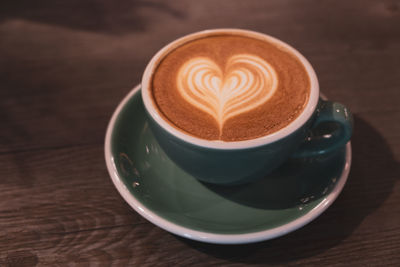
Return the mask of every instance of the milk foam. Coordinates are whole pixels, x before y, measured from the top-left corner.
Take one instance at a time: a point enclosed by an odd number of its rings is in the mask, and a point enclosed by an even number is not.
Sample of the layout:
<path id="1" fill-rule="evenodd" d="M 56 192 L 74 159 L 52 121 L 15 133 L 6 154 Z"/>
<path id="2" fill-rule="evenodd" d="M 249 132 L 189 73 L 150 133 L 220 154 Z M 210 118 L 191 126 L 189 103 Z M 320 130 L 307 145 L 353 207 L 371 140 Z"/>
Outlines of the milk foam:
<path id="1" fill-rule="evenodd" d="M 212 59 L 205 57 L 198 57 L 190 59 L 181 66 L 176 77 L 178 91 L 185 100 L 195 107 L 211 115 L 217 122 L 221 133 L 225 121 L 228 119 L 254 109 L 268 101 L 276 91 L 278 84 L 277 74 L 272 66 L 260 57 L 249 54 L 238 54 L 229 58 L 225 66 L 218 66 Z"/>

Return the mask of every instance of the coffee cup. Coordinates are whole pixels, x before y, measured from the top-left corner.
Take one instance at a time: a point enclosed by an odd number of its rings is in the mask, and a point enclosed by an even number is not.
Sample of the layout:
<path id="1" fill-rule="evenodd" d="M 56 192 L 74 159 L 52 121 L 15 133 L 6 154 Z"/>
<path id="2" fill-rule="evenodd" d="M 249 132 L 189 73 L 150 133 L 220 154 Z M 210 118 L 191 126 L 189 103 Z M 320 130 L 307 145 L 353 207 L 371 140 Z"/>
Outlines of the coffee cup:
<path id="1" fill-rule="evenodd" d="M 234 185 L 250 182 L 266 176 L 291 157 L 313 157 L 334 152 L 345 145 L 351 138 L 353 126 L 352 115 L 346 107 L 339 103 L 323 100 L 320 96 L 320 91 L 317 77 L 310 63 L 296 49 L 281 41 L 268 35 L 248 30 L 234 29 L 213 29 L 190 34 L 174 41 L 159 50 L 146 67 L 142 80 L 142 98 L 151 129 L 156 139 L 167 155 L 181 168 L 201 181 L 221 185 Z M 336 125 L 330 131 L 319 135 L 317 129 L 325 123 Z"/>

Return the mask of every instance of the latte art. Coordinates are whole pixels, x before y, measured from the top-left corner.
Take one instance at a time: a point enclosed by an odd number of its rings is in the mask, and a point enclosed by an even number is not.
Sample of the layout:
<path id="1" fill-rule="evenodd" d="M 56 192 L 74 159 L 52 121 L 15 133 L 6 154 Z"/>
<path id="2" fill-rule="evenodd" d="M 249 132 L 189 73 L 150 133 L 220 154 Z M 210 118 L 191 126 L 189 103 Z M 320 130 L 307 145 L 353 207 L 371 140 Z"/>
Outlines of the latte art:
<path id="1" fill-rule="evenodd" d="M 227 32 L 208 35 L 188 40 L 172 48 L 156 61 L 149 86 L 153 103 L 160 117 L 171 126 L 185 134 L 207 140 L 228 142 L 254 139 L 274 133 L 288 125 L 299 116 L 307 103 L 310 95 L 310 82 L 307 72 L 301 62 L 294 54 L 272 40 L 240 34 L 231 34 Z"/>
<path id="2" fill-rule="evenodd" d="M 246 54 L 238 54 L 229 58 L 223 69 L 210 59 L 205 57 L 199 57 L 191 59 L 184 63 L 179 70 L 177 77 L 177 87 L 182 97 L 190 104 L 214 117 L 218 124 L 221 133 L 225 121 L 230 118 L 251 110 L 266 102 L 275 92 L 278 84 L 277 75 L 274 69 L 264 60 L 258 56 Z"/>

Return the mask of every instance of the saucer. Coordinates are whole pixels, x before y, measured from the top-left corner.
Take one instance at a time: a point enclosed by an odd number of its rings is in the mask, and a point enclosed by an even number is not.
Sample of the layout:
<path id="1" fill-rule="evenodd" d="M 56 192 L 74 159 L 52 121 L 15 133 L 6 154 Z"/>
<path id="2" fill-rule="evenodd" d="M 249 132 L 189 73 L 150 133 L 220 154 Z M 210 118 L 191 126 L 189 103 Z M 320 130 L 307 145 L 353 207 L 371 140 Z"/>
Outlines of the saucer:
<path id="1" fill-rule="evenodd" d="M 125 200 L 135 211 L 154 224 L 172 233 L 183 237 L 208 243 L 231 244 L 251 243 L 270 239 L 287 234 L 305 225 L 317 217 L 333 203 L 345 185 L 351 165 L 351 146 L 350 142 L 342 149 L 332 154 L 310 158 L 290 159 L 276 171 L 256 182 L 240 186 L 226 187 L 202 183 L 175 165 L 166 155 L 158 144 L 149 128 L 140 93 L 140 86 L 136 86 L 122 101 L 114 113 L 108 126 L 105 143 L 105 157 L 108 170 L 114 185 Z"/>

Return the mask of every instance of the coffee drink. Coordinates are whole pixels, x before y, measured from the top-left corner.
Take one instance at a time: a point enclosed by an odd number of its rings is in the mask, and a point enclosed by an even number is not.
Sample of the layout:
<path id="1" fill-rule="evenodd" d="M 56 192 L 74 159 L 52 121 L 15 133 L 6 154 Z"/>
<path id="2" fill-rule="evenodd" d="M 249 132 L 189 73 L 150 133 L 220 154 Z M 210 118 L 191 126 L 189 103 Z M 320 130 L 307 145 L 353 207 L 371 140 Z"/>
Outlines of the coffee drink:
<path id="1" fill-rule="evenodd" d="M 175 128 L 193 136 L 208 140 L 239 141 L 252 139 L 271 134 L 285 127 L 299 116 L 308 102 L 310 91 L 310 79 L 305 68 L 299 59 L 290 51 L 272 40 L 243 34 L 234 34 L 227 32 L 210 34 L 182 44 L 170 51 L 158 61 L 154 71 L 151 76 L 150 88 L 152 100 L 157 108 L 160 115 Z"/>

